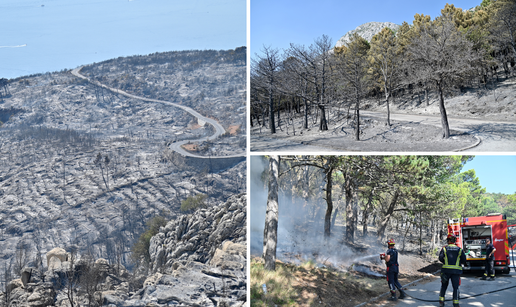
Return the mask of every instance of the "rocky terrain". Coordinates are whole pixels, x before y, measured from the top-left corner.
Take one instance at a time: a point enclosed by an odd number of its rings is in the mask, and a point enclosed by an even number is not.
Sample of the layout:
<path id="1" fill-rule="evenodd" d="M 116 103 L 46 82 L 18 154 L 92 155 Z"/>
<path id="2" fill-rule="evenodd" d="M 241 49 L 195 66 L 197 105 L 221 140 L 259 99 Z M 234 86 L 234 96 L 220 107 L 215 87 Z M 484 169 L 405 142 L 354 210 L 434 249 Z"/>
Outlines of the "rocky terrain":
<path id="1" fill-rule="evenodd" d="M 246 302 L 246 194 L 231 196 L 226 203 L 172 220 L 153 237 L 150 250 L 152 255 L 151 267 L 152 275 L 142 274 L 141 270 L 131 274 L 120 264 L 111 264 L 105 259 L 94 259 L 88 254 L 75 254 L 67 252 L 61 248 L 56 248 L 46 253 L 47 265 L 39 268 L 29 265 L 22 269 L 20 278 L 12 280 L 8 283 L 5 293 L 0 294 L 0 302 L 4 302 L 6 306 L 71 306 L 72 301 L 75 306 L 228 306 L 244 306 Z"/>
<path id="2" fill-rule="evenodd" d="M 387 27 L 395 31 L 401 26 L 390 22 L 369 22 L 359 26 L 355 29 L 348 32 L 339 39 L 336 43 L 335 47 L 340 47 L 345 45 L 349 42 L 352 35 L 356 33 L 369 42 L 370 42 L 373 36 L 380 32 L 383 28 Z"/>
<path id="3" fill-rule="evenodd" d="M 55 247 L 61 247 L 69 251 L 75 245 L 79 254 L 89 253 L 95 259 L 104 258 L 110 265 L 118 261 L 131 271 L 130 251 L 133 244 L 145 229 L 147 220 L 158 215 L 171 221 L 184 215 L 180 210 L 181 202 L 191 196 L 207 194 L 205 202 L 207 208 L 228 200 L 230 196 L 245 192 L 246 172 L 245 157 L 217 159 L 217 155 L 224 156 L 245 153 L 245 126 L 234 129 L 233 124 L 238 124 L 238 109 L 243 104 L 241 90 L 245 85 L 245 69 L 237 58 L 224 59 L 219 56 L 203 61 L 181 73 L 182 79 L 189 79 L 189 87 L 197 89 L 175 97 L 176 81 L 171 73 L 166 86 L 137 94 L 153 96 L 157 90 L 164 97 L 174 97 L 174 102 L 184 104 L 206 84 L 214 86 L 208 96 L 213 100 L 212 112 L 207 115 L 218 120 L 217 115 L 226 120 L 224 110 L 217 107 L 224 100 L 236 117 L 223 124 L 229 132 L 208 144 L 199 144 L 211 159 L 199 159 L 183 156 L 172 150 L 171 144 L 189 139 L 193 144 L 196 139 L 213 134 L 212 125 L 199 125 L 195 117 L 171 105 L 123 96 L 76 77 L 66 71 L 24 77 L 9 81 L 8 90 L 0 100 L 0 226 L 0 269 L 17 277 L 25 265 L 32 262 L 42 268 L 44 255 Z M 145 81 L 151 70 L 157 70 L 153 64 L 141 67 L 130 74 L 137 80 Z M 154 54 L 148 58 L 160 56 L 163 66 L 168 62 L 178 70 L 181 62 L 166 54 Z M 218 60 L 227 77 L 232 76 L 232 82 L 218 82 L 219 75 L 215 73 Z M 106 72 L 121 69 L 104 63 L 84 67 L 91 70 L 100 64 Z M 202 59 L 202 52 L 185 52 L 192 61 Z M 126 61 L 123 68 L 131 72 L 131 58 L 120 58 L 118 63 Z M 6 280 L 3 273 L 0 277 L 0 286 L 5 286 Z M 189 104 L 194 109 L 202 113 L 201 105 Z M 213 54 L 225 55 L 235 51 L 220 51 Z M 147 56 L 136 56 L 137 61 L 146 61 Z M 222 90 L 226 85 L 240 90 Z M 102 75 L 96 73 L 95 78 L 105 80 Z M 133 83 L 125 82 L 125 88 Z M 198 79 L 190 80 L 194 74 Z"/>

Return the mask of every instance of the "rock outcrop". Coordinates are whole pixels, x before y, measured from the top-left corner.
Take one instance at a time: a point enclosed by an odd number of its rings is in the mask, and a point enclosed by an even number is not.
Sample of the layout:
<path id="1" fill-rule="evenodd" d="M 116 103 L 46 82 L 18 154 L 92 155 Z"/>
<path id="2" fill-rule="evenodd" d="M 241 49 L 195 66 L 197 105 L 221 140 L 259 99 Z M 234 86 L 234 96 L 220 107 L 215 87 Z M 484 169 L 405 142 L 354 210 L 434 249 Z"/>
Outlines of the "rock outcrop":
<path id="1" fill-rule="evenodd" d="M 62 248 L 57 247 L 51 250 L 52 251 L 47 252 L 46 256 L 47 260 L 47 266 L 50 266 L 50 264 L 52 260 L 52 258 L 55 258 L 59 260 L 59 264 L 68 260 L 68 255 L 66 251 Z"/>
<path id="2" fill-rule="evenodd" d="M 149 251 L 151 256 L 152 268 L 153 272 L 161 271 L 165 272 L 174 266 L 174 262 L 179 261 L 192 261 L 206 263 L 210 261 L 224 241 L 230 241 L 234 243 L 243 243 L 245 247 L 246 235 L 246 197 L 244 193 L 240 195 L 231 197 L 225 204 L 208 209 L 201 209 L 190 215 L 185 215 L 169 222 L 166 226 L 162 228 L 158 234 L 151 239 Z"/>
<path id="3" fill-rule="evenodd" d="M 370 42 L 373 36 L 381 31 L 383 28 L 388 27 L 396 32 L 400 26 L 396 24 L 389 22 L 369 22 L 359 26 L 355 29 L 348 32 L 339 39 L 334 47 L 340 47 L 345 45 L 349 42 L 352 35 L 356 33 L 369 42 Z"/>
<path id="4" fill-rule="evenodd" d="M 108 260 L 101 258 L 94 260 L 91 255 L 82 257 L 78 254 L 73 257 L 62 248 L 55 248 L 47 253 L 47 271 L 41 271 L 37 268 L 27 267 L 20 272 L 21 278 L 13 280 L 7 284 L 8 296 L 0 292 L 0 301 L 7 301 L 7 307 L 22 306 L 69 306 L 69 292 L 73 289 L 75 305 L 86 306 L 90 304 L 114 307 L 179 306 L 245 306 L 247 287 L 246 264 L 246 194 L 231 196 L 226 203 L 207 209 L 203 209 L 191 214 L 181 216 L 161 228 L 159 233 L 151 239 L 151 246 L 149 250 L 151 257 L 150 275 L 131 274 L 120 264 L 110 264 Z"/>

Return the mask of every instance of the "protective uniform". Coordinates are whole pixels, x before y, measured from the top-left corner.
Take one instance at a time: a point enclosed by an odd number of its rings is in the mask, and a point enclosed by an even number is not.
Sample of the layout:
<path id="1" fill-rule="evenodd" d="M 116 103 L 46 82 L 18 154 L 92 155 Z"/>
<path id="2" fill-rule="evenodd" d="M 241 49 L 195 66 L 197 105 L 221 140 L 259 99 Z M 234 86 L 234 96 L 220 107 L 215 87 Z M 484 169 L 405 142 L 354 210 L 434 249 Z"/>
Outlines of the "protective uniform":
<path id="1" fill-rule="evenodd" d="M 494 262 L 494 252 L 489 258 L 489 256 L 495 249 L 491 241 L 490 243 L 486 245 L 486 257 L 485 270 L 484 277 L 481 279 L 486 279 L 489 274 L 490 276 L 490 280 L 494 280 L 495 275 Z"/>
<path id="2" fill-rule="evenodd" d="M 399 269 L 398 256 L 398 252 L 394 247 L 394 242 L 392 239 L 388 241 L 388 245 L 393 248 L 389 248 L 384 255 L 389 255 L 390 257 L 389 261 L 386 262 L 387 269 L 386 273 L 387 279 L 391 294 L 391 300 L 396 300 L 396 289 L 400 290 L 400 299 L 405 299 L 405 293 L 402 289 L 402 287 L 398 280 Z"/>
<path id="3" fill-rule="evenodd" d="M 453 235 L 448 235 L 448 245 L 442 248 L 439 255 L 439 261 L 443 263 L 441 271 L 441 286 L 439 299 L 440 303 L 440 306 L 444 306 L 445 294 L 450 281 L 451 279 L 453 290 L 453 306 L 459 306 L 459 296 L 460 276 L 462 273 L 462 268 L 461 264 L 466 264 L 466 255 L 462 249 L 454 244 L 456 239 Z"/>

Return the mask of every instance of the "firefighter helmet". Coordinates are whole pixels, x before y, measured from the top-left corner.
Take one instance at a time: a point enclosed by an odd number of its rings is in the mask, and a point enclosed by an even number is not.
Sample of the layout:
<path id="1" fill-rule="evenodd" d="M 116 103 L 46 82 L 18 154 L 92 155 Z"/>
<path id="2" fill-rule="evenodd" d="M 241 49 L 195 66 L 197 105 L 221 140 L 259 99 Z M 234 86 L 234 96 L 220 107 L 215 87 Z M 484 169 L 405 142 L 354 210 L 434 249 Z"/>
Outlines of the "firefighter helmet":
<path id="1" fill-rule="evenodd" d="M 395 242 L 392 238 L 388 240 L 387 243 L 390 247 L 390 245 L 395 245 Z"/>
<path id="2" fill-rule="evenodd" d="M 453 233 L 449 233 L 447 237 L 447 241 L 452 242 L 452 243 L 456 242 L 456 238 L 457 239 L 455 235 Z"/>

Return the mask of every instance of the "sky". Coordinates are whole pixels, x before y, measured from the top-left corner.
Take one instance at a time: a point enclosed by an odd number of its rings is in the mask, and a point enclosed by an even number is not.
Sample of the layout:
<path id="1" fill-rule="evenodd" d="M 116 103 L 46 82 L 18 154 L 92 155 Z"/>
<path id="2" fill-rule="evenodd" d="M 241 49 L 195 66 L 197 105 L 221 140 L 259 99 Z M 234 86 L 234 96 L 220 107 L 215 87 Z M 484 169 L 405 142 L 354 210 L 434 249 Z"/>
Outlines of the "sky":
<path id="1" fill-rule="evenodd" d="M 382 0 L 356 1 L 328 0 L 311 1 L 303 0 L 251 0 L 250 12 L 251 34 L 251 41 L 250 45 L 251 57 L 260 52 L 264 46 L 275 48 L 280 50 L 288 48 L 291 43 L 308 46 L 313 43 L 315 39 L 324 35 L 328 35 L 334 44 L 346 33 L 367 22 L 392 22 L 400 25 L 405 21 L 411 24 L 416 13 L 430 15 L 432 19 L 439 16 L 446 3 L 454 4 L 455 6 L 467 10 L 480 4 L 482 0 L 458 0 L 454 1 L 448 0 L 417 1 L 409 0 L 392 0 L 388 1 Z"/>
<path id="2" fill-rule="evenodd" d="M 512 194 L 516 193 L 516 156 L 512 155 L 478 155 L 471 161 L 466 163 L 462 170 L 462 171 L 466 171 L 470 169 L 474 169 L 477 177 L 479 178 L 481 186 L 486 188 L 486 191 L 490 193 L 497 193 Z"/>
<path id="3" fill-rule="evenodd" d="M 247 45 L 246 17 L 247 13 L 246 0 L 192 0 L 186 1 L 176 0 L 1 0 L 0 8 L 0 78 L 13 78 L 31 74 L 68 69 L 121 56 L 144 55 L 156 52 L 187 50 L 204 50 L 208 49 L 223 50 L 232 49 Z"/>

